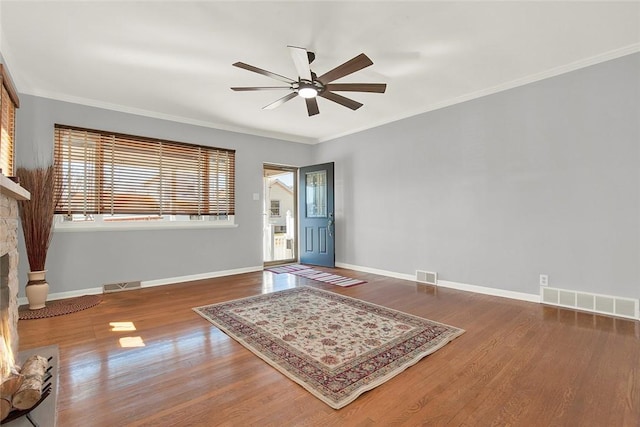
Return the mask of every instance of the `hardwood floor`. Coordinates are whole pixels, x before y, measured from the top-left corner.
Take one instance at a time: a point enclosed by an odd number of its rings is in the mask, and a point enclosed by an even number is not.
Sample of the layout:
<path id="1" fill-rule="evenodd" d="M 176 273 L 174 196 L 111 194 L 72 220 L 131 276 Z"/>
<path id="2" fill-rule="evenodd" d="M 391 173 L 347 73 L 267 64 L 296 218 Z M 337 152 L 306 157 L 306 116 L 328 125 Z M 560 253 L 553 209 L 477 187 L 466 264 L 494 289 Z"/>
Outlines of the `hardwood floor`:
<path id="1" fill-rule="evenodd" d="M 58 426 L 187 426 L 248 425 L 271 426 L 306 425 L 310 426 L 429 425 L 482 426 L 640 426 L 640 322 L 636 322 L 548 307 L 542 305 L 434 287 L 342 269 L 341 274 L 364 279 L 369 283 L 344 289 L 290 275 L 263 272 L 108 294 L 99 306 L 59 318 L 19 321 L 20 350 L 53 344 L 59 345 Z M 311 285 L 463 328 L 466 333 L 388 382 L 363 395 L 340 411 L 330 408 L 193 312 L 192 307 L 298 286 Z M 142 338 L 145 347 L 122 348 L 118 339 L 133 336 Z M 136 331 L 113 331 L 110 322 L 132 322 Z"/>

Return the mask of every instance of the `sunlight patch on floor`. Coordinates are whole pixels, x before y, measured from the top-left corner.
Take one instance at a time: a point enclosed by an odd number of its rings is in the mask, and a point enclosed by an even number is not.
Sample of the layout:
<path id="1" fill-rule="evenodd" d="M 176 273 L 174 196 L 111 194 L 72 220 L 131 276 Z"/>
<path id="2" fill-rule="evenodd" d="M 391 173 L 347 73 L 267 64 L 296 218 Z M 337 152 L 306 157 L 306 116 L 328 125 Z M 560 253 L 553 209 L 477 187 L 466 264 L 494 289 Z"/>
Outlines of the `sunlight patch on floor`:
<path id="1" fill-rule="evenodd" d="M 109 325 L 111 327 L 111 331 L 113 332 L 128 331 L 133 331 L 137 330 L 133 322 L 110 322 Z"/>
<path id="2" fill-rule="evenodd" d="M 123 348 L 140 347 L 144 347 L 145 345 L 144 341 L 143 340 L 140 336 L 135 336 L 137 337 L 123 337 L 119 339 L 120 346 Z"/>

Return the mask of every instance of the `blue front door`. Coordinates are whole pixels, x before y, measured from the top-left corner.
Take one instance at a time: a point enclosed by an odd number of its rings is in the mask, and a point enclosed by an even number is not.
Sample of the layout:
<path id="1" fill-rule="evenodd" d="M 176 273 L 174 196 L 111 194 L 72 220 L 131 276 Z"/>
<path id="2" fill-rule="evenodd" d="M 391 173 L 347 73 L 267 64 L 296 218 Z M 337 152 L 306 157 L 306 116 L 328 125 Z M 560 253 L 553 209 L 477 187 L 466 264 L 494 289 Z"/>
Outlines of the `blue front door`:
<path id="1" fill-rule="evenodd" d="M 334 182 L 334 162 L 299 168 L 299 193 L 300 239 L 300 263 L 330 267 L 335 267 Z"/>

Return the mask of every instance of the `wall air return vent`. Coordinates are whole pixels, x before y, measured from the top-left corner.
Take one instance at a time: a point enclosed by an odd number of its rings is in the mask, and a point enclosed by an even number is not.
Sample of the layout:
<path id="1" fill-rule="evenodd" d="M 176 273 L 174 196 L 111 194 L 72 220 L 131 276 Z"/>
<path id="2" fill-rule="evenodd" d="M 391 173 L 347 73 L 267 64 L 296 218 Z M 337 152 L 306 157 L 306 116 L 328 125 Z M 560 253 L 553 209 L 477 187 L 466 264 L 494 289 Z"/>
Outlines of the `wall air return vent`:
<path id="1" fill-rule="evenodd" d="M 640 319 L 640 301 L 635 299 L 604 295 L 555 288 L 541 287 L 541 302 L 546 304 L 603 314 L 633 319 Z"/>
<path id="2" fill-rule="evenodd" d="M 135 289 L 141 289 L 141 281 L 133 281 L 131 282 L 122 282 L 107 284 L 103 284 L 103 293 L 108 293 L 117 292 Z"/>
<path id="3" fill-rule="evenodd" d="M 437 285 L 437 273 L 435 272 L 416 270 L 416 281 L 422 283 L 434 285 Z"/>

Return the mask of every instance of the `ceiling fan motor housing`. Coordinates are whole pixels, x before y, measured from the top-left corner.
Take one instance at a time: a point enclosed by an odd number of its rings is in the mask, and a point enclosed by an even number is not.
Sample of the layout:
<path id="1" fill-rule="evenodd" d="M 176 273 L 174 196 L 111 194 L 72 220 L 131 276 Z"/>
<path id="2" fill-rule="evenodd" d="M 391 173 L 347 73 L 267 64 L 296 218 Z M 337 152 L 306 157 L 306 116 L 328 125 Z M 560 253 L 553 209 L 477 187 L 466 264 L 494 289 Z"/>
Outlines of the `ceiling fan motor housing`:
<path id="1" fill-rule="evenodd" d="M 301 79 L 296 83 L 292 83 L 292 89 L 296 92 L 300 93 L 300 90 L 307 89 L 311 89 L 316 91 L 316 95 L 320 95 L 325 89 L 324 85 L 320 82 L 316 80 L 312 81 Z"/>

